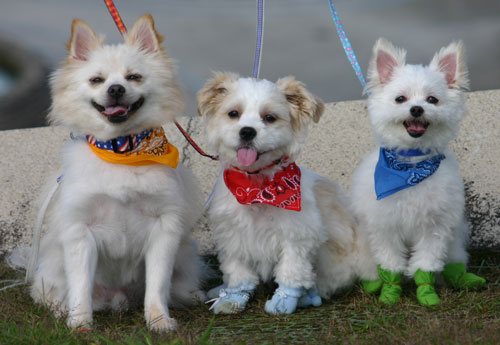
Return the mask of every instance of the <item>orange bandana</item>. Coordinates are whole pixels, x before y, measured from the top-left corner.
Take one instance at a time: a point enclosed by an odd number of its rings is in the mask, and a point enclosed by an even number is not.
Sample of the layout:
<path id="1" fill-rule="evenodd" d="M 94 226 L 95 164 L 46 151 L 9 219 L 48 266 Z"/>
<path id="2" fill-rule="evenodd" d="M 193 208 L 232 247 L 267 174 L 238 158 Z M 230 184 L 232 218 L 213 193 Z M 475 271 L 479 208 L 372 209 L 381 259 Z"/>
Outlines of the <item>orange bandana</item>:
<path id="1" fill-rule="evenodd" d="M 122 164 L 134 166 L 142 166 L 156 164 L 162 164 L 167 165 L 173 168 L 177 167 L 179 160 L 179 153 L 177 148 L 173 145 L 169 143 L 165 135 L 163 128 L 155 128 L 136 135 L 132 135 L 125 137 L 121 137 L 107 141 L 99 141 L 93 136 L 87 136 L 88 145 L 95 154 L 104 161 L 115 164 Z"/>

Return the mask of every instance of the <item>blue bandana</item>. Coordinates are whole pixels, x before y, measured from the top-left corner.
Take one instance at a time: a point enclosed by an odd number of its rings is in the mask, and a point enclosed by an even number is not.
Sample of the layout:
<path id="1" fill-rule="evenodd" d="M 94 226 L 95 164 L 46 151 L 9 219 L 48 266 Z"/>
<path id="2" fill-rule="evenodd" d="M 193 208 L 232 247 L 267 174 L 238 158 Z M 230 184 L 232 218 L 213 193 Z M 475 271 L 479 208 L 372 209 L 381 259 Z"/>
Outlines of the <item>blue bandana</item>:
<path id="1" fill-rule="evenodd" d="M 377 196 L 377 200 L 384 198 L 404 189 L 414 186 L 433 174 L 439 168 L 441 160 L 445 159 L 444 155 L 440 154 L 419 162 L 415 163 L 400 160 L 398 156 L 412 157 L 417 156 L 422 156 L 427 154 L 419 150 L 397 151 L 392 151 L 384 148 L 380 148 L 379 160 L 376 166 L 374 177 L 375 181 L 375 191 Z"/>

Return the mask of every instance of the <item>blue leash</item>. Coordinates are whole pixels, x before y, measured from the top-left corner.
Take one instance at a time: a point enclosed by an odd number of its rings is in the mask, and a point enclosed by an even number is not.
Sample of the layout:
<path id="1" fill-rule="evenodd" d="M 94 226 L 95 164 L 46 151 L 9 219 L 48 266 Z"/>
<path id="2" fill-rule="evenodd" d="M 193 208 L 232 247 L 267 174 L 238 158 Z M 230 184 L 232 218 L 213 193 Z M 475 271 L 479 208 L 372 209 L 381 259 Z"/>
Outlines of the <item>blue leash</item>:
<path id="1" fill-rule="evenodd" d="M 253 74 L 253 78 L 259 78 L 262 47 L 262 43 L 264 20 L 264 0 L 257 0 L 257 27 L 255 55 L 254 61 Z"/>
<path id="2" fill-rule="evenodd" d="M 346 55 L 360 82 L 364 88 L 366 84 L 363 74 L 362 70 L 359 64 L 354 51 L 346 34 L 341 21 L 335 8 L 333 4 L 332 0 L 328 0 L 329 2 L 332 18 L 336 27 L 337 33 L 341 42 Z"/>

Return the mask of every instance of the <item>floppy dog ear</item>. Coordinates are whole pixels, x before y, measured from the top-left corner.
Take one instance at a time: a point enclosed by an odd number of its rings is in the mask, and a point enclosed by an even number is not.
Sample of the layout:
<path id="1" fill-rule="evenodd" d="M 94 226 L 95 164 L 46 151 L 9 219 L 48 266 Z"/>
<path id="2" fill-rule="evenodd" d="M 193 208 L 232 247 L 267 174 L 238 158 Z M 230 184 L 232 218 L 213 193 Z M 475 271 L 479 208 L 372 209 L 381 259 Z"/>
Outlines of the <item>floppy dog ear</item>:
<path id="1" fill-rule="evenodd" d="M 391 80 L 395 69 L 405 64 L 406 52 L 405 50 L 396 47 L 385 39 L 382 38 L 378 39 L 373 48 L 372 56 L 369 64 L 368 73 L 368 77 L 369 83 L 368 88 L 386 84 Z"/>
<path id="2" fill-rule="evenodd" d="M 213 77 L 206 82 L 202 89 L 198 92 L 197 96 L 198 108 L 198 114 L 201 116 L 207 116 L 215 113 L 219 104 L 227 93 L 228 92 L 227 87 L 228 82 L 233 82 L 239 80 L 239 75 L 232 73 L 218 72 L 214 72 Z"/>
<path id="3" fill-rule="evenodd" d="M 295 130 L 299 130 L 301 126 L 306 124 L 313 120 L 314 122 L 318 122 L 324 111 L 324 104 L 322 100 L 312 94 L 307 90 L 302 82 L 298 81 L 292 76 L 290 76 L 279 79 L 276 83 L 278 89 L 285 97 L 290 106 L 290 114 L 292 122 L 292 128 Z"/>
<path id="4" fill-rule="evenodd" d="M 97 35 L 93 30 L 85 21 L 78 19 L 74 19 L 72 23 L 72 31 L 70 40 L 67 46 L 69 53 L 69 57 L 78 60 L 86 61 L 89 57 L 92 51 L 102 46 L 103 42 L 102 38 Z"/>
<path id="5" fill-rule="evenodd" d="M 449 88 L 460 89 L 468 89 L 469 84 L 467 67 L 465 62 L 463 42 L 459 41 L 460 42 L 453 42 L 446 47 L 441 48 L 441 50 L 434 55 L 429 66 L 433 69 L 444 74 L 447 83 Z"/>
<path id="6" fill-rule="evenodd" d="M 142 50 L 146 52 L 151 53 L 158 51 L 162 48 L 160 45 L 163 40 L 163 38 L 155 29 L 153 17 L 149 14 L 145 14 L 138 19 L 130 31 L 126 33 L 124 38 L 127 45 L 136 45 Z"/>

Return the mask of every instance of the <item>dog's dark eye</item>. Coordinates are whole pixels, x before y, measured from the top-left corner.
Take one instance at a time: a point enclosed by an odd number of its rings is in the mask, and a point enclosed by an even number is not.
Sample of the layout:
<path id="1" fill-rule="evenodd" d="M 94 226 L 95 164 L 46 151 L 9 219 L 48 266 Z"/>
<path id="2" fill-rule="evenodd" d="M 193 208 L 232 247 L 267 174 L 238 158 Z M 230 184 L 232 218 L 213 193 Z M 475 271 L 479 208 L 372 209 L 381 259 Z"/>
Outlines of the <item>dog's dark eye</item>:
<path id="1" fill-rule="evenodd" d="M 91 77 L 93 78 L 89 79 L 90 83 L 95 84 L 103 83 L 104 81 L 105 80 L 101 77 Z"/>
<path id="2" fill-rule="evenodd" d="M 433 96 L 429 96 L 428 98 L 427 96 L 427 102 L 431 104 L 436 104 L 440 101 L 435 97 Z"/>
<path id="3" fill-rule="evenodd" d="M 396 103 L 403 103 L 407 101 L 407 98 L 404 96 L 398 96 L 395 100 Z"/>
<path id="4" fill-rule="evenodd" d="M 142 78 L 143 77 L 139 74 L 130 74 L 125 77 L 126 80 L 131 81 L 140 81 Z"/>
<path id="5" fill-rule="evenodd" d="M 228 115 L 229 117 L 233 119 L 239 117 L 239 112 L 235 110 L 233 110 L 229 112 Z"/>
<path id="6" fill-rule="evenodd" d="M 263 121 L 268 123 L 272 123 L 276 121 L 276 117 L 270 114 L 267 114 L 263 116 Z"/>

